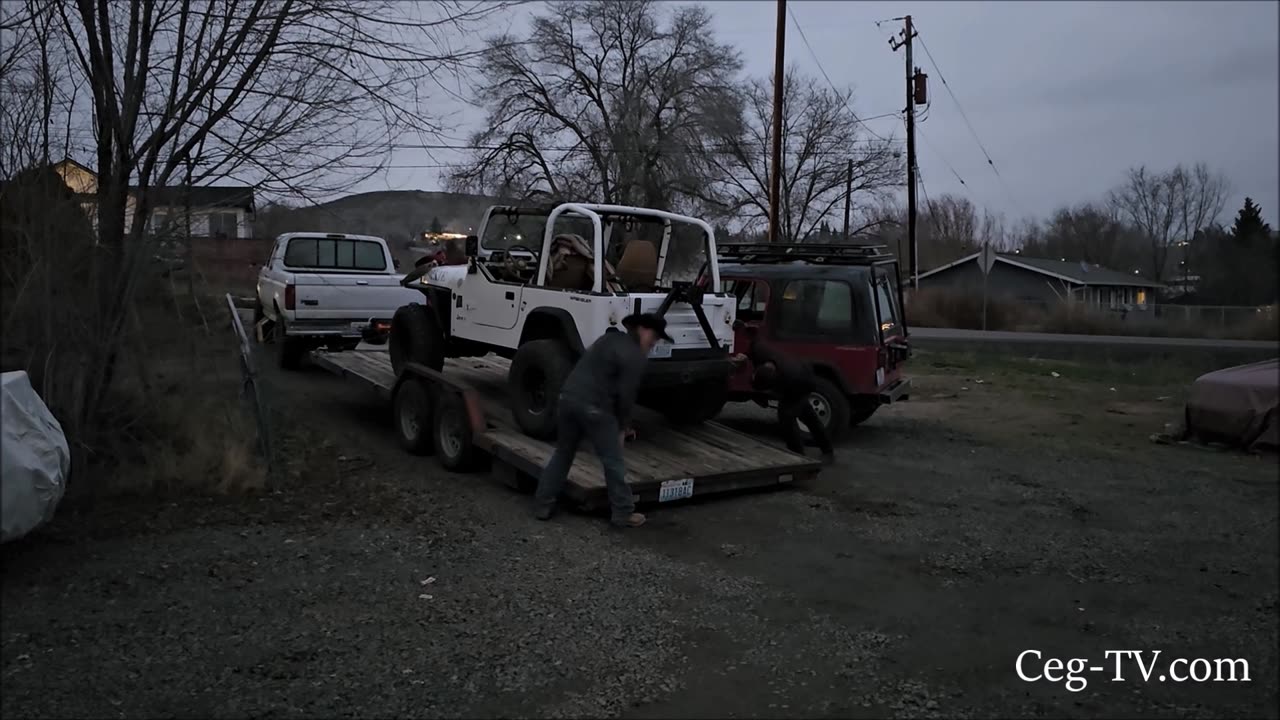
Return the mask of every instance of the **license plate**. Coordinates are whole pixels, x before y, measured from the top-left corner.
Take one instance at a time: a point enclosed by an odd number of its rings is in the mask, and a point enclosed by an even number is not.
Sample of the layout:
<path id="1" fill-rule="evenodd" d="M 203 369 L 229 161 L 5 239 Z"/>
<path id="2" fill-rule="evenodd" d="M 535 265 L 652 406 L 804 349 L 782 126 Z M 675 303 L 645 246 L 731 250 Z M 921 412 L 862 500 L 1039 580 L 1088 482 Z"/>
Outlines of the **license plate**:
<path id="1" fill-rule="evenodd" d="M 658 502 L 665 502 L 690 498 L 693 494 L 694 479 L 690 478 L 685 479 L 671 480 L 662 482 L 660 488 Z"/>
<path id="2" fill-rule="evenodd" d="M 672 357 L 672 345 L 664 342 L 655 345 L 650 349 L 649 358 L 663 359 Z"/>
<path id="3" fill-rule="evenodd" d="M 350 330 L 356 333 L 360 333 L 367 327 L 368 323 L 366 322 L 350 322 Z"/>

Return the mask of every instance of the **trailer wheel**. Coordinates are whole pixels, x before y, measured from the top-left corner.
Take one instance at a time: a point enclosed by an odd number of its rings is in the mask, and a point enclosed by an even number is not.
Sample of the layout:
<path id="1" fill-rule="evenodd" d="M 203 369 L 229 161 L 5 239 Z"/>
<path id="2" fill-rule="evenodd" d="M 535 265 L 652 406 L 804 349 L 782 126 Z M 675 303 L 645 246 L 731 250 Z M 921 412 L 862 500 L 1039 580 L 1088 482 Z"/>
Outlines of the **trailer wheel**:
<path id="1" fill-rule="evenodd" d="M 832 381 L 822 377 L 816 377 L 814 392 L 810 393 L 809 401 L 819 419 L 822 423 L 832 444 L 838 443 L 850 425 L 850 404 L 848 399 Z M 803 437 L 807 440 L 812 440 L 811 436 L 801 423 L 799 426 Z"/>
<path id="2" fill-rule="evenodd" d="M 393 407 L 398 438 L 402 446 L 409 452 L 416 455 L 430 455 L 433 449 L 433 406 L 430 390 L 426 382 L 416 377 L 410 377 L 405 379 L 397 386 L 393 400 Z"/>
<path id="3" fill-rule="evenodd" d="M 442 370 L 444 362 L 444 338 L 436 317 L 428 307 L 418 304 L 411 304 L 398 308 L 393 316 L 389 344 L 389 353 L 393 371 L 399 375 L 407 363 L 417 363 L 437 371 Z"/>
<path id="4" fill-rule="evenodd" d="M 436 400 L 433 433 L 435 455 L 443 467 L 450 471 L 463 472 L 478 468 L 481 462 L 482 453 L 474 444 L 468 411 L 462 396 L 453 392 L 445 391 L 437 394 Z"/>
<path id="5" fill-rule="evenodd" d="M 536 439 L 551 440 L 556 436 L 557 420 L 556 414 L 560 390 L 572 369 L 572 359 L 566 345 L 556 339 L 533 340 L 520 346 L 511 363 L 508 378 L 509 391 L 514 419 L 524 433 Z"/>

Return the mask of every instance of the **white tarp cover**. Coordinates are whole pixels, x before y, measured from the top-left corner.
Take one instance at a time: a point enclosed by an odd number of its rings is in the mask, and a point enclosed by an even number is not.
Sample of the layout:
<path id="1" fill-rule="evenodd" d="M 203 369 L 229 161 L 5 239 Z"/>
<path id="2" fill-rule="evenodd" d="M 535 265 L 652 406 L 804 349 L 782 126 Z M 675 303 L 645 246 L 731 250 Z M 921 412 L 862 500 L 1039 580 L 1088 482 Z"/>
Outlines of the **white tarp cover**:
<path id="1" fill-rule="evenodd" d="M 2 434 L 0 441 L 0 542 L 7 542 L 21 537 L 52 518 L 56 507 L 64 492 L 70 468 L 69 447 L 61 426 L 31 385 L 26 373 L 22 371 L 0 373 L 2 392 L 0 408 L 0 427 Z"/>

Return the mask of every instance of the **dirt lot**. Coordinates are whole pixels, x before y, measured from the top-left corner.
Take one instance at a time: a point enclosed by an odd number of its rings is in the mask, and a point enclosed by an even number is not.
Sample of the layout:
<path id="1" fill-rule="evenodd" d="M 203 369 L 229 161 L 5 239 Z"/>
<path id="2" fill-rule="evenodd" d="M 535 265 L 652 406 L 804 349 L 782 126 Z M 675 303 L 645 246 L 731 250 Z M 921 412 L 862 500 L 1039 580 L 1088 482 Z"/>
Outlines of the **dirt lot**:
<path id="1" fill-rule="evenodd" d="M 97 503 L 93 508 L 66 508 L 51 528 L 3 549 L 2 715 L 6 717 L 454 716 L 795 717 L 1162 716 L 1277 717 L 1277 459 L 1150 443 L 1148 437 L 1174 418 L 1191 369 L 985 361 L 968 355 L 920 355 L 913 400 L 876 416 L 844 444 L 840 464 L 806 487 L 654 509 L 649 526 L 626 534 L 608 530 L 601 519 L 571 514 L 547 525 L 530 519 L 528 499 L 482 477 L 452 475 L 398 450 L 383 410 L 358 389 L 320 371 L 270 376 L 269 397 L 298 429 L 280 440 L 290 473 L 278 491 L 248 498 Z M 1049 658 L 1086 658 L 1107 672 L 1085 672 L 1085 690 L 1017 679 L 1015 657 L 1033 647 Z M 1251 682 L 1177 683 L 1157 680 L 1172 658 L 1246 658 Z M 1163 651 L 1150 683 L 1130 663 L 1124 682 L 1110 682 L 1112 649 Z M 728 420 L 748 432 L 770 432 L 766 416 L 736 407 Z"/>

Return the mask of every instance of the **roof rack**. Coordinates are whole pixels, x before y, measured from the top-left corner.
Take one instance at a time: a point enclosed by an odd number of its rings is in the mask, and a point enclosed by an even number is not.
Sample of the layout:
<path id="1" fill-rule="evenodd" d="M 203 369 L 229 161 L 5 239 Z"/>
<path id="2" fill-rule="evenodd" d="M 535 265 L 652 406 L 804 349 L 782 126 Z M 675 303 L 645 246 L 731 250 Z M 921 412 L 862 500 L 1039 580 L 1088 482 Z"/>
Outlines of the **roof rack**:
<path id="1" fill-rule="evenodd" d="M 802 243 L 735 243 L 717 245 L 718 255 L 723 260 L 741 263 L 773 263 L 801 261 L 817 264 L 844 265 L 868 265 L 896 259 L 894 255 L 888 252 L 887 246 L 882 244 L 843 245 Z"/>

